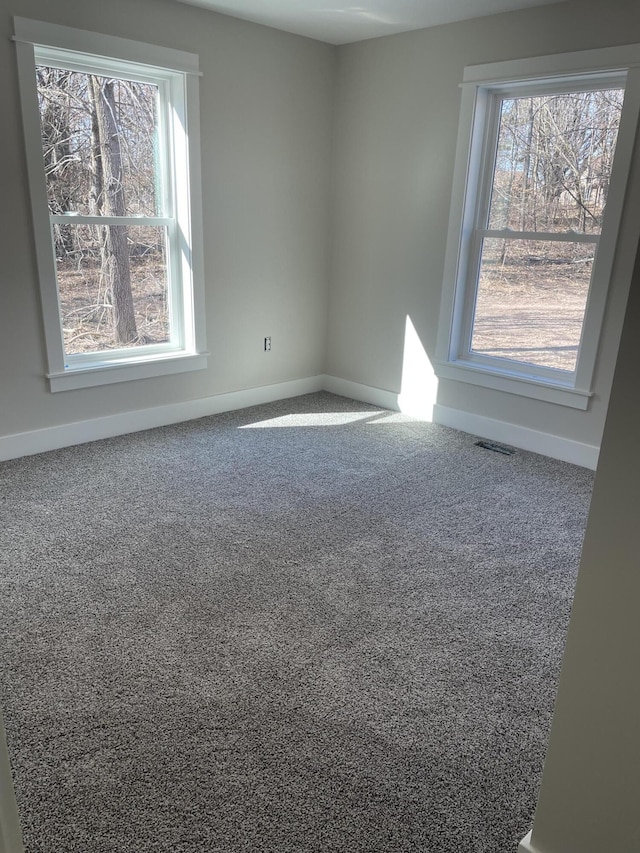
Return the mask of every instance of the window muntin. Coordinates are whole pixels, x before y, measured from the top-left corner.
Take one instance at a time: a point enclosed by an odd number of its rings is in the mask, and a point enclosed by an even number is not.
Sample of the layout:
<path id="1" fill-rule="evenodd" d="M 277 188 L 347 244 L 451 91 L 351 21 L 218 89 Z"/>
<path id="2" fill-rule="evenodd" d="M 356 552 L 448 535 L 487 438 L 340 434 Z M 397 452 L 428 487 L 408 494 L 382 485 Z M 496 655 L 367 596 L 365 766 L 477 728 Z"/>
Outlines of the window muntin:
<path id="1" fill-rule="evenodd" d="M 66 367 L 87 363 L 87 359 L 116 349 L 122 356 L 133 350 L 146 354 L 182 347 L 184 335 L 179 321 L 180 313 L 170 309 L 181 301 L 182 284 L 179 272 L 170 262 L 177 230 L 171 189 L 172 163 L 170 138 L 165 135 L 171 103 L 166 76 L 160 78 L 148 69 L 142 80 L 124 64 L 113 63 L 105 72 L 99 58 L 87 57 L 69 62 L 56 51 L 35 49 L 36 75 L 44 167 L 56 265 L 56 279 Z"/>
<path id="2" fill-rule="evenodd" d="M 51 390 L 55 391 L 206 368 L 199 164 L 198 57 L 179 51 L 15 17 L 14 21 L 30 186 Z M 109 172 L 101 194 L 91 173 L 92 135 L 95 131 L 87 89 L 92 80 L 101 88 L 111 84 L 111 114 L 116 117 L 114 134 L 120 147 L 120 170 Z M 113 297 L 105 300 L 104 268 L 114 261 L 108 244 L 120 244 L 120 254 L 132 282 L 134 332 L 120 339 L 107 333 L 109 313 L 116 314 Z M 50 111 L 65 115 L 66 132 L 51 135 Z M 46 76 L 57 84 L 54 99 L 46 85 Z M 78 316 L 91 320 L 88 327 L 74 327 Z M 115 188 L 108 200 L 107 187 Z"/>
<path id="3" fill-rule="evenodd" d="M 436 373 L 440 379 L 464 383 L 585 411 L 595 393 L 606 395 L 611 356 L 621 330 L 621 308 L 628 294 L 637 249 L 640 196 L 634 175 L 638 152 L 637 130 L 640 119 L 640 45 L 636 44 L 465 67 L 461 89 L 462 95 L 435 360 Z M 480 269 L 481 241 L 479 229 L 487 227 L 488 198 L 495 154 L 497 111 L 493 106 L 499 98 L 624 87 L 625 94 L 601 235 L 557 232 L 549 234 L 550 241 L 597 241 L 576 366 L 573 372 L 472 353 L 470 344 L 475 304 L 475 287 Z M 606 358 L 597 388 L 593 385 L 601 344 Z M 542 232 L 533 232 L 533 239 L 540 240 Z M 522 233 L 518 238 L 527 239 L 530 234 Z"/>
<path id="4" fill-rule="evenodd" d="M 594 88 L 591 80 L 587 89 L 540 92 L 539 84 L 533 92 L 494 92 L 490 94 L 483 170 L 478 200 L 477 227 L 470 245 L 470 279 L 467 285 L 467 309 L 460 356 L 484 368 L 566 382 L 576 374 L 592 271 L 603 220 L 623 101 L 623 86 Z"/>

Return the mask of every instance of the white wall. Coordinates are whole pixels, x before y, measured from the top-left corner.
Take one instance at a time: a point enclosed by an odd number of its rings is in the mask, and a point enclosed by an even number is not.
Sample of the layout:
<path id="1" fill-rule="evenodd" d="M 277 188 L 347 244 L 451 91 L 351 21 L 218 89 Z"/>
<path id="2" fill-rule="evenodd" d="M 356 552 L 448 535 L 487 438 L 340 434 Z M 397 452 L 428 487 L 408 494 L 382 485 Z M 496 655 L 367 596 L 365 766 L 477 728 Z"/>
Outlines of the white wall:
<path id="1" fill-rule="evenodd" d="M 434 356 L 444 262 L 463 69 L 468 65 L 640 41 L 640 3 L 584 1 L 474 20 L 346 46 L 340 49 L 336 110 L 336 143 L 334 159 L 333 271 L 330 293 L 329 331 L 326 373 L 351 381 L 397 393 L 401 388 L 405 319 L 409 315 L 429 358 Z M 628 286 L 628 279 L 614 281 L 595 380 L 595 395 L 587 413 L 454 381 L 440 381 L 437 402 L 441 406 L 542 431 L 596 447 L 600 443 Z"/>
<path id="2" fill-rule="evenodd" d="M 22 835 L 17 805 L 12 785 L 12 777 L 3 720 L 0 712 L 0 853 L 23 853 Z"/>
<path id="3" fill-rule="evenodd" d="M 638 552 L 638 517 L 640 505 L 640 396 L 637 391 L 640 360 L 637 331 L 640 326 L 640 255 L 639 251 L 595 483 L 543 779 L 530 847 L 537 853 L 626 853 L 640 850 L 640 689 L 639 666 L 640 634 L 640 573 Z"/>
<path id="4" fill-rule="evenodd" d="M 0 436 L 150 406 L 167 405 L 254 386 L 327 373 L 378 388 L 399 391 L 405 318 L 409 313 L 429 354 L 434 352 L 462 69 L 467 64 L 640 41 L 640 4 L 581 2 L 486 19 L 340 48 L 335 106 L 334 247 L 327 363 L 324 359 L 328 245 L 327 238 L 335 50 L 322 45 L 164 0 L 89 0 L 53 4 L 45 0 L 4 0 L 0 41 L 2 208 L 0 244 Z M 20 124 L 10 18 L 15 14 L 141 39 L 200 53 L 202 66 L 203 179 L 206 244 L 208 335 L 213 356 L 207 372 L 50 395 L 47 389 Z M 640 476 L 637 330 L 640 326 L 640 276 L 637 271 L 594 496 L 532 846 L 543 853 L 625 853 L 640 846 L 636 809 L 640 797 L 637 654 L 639 645 L 637 516 Z M 441 404 L 547 430 L 590 443 L 599 443 L 617 347 L 617 331 L 624 308 L 624 282 L 616 283 L 597 378 L 597 396 L 589 413 L 574 412 L 453 383 L 441 383 Z M 8 841 L 10 795 L 0 733 L 0 847 Z M 272 334 L 275 349 L 267 361 L 260 350 L 263 334 Z"/>
<path id="5" fill-rule="evenodd" d="M 0 230 L 2 306 L 0 310 L 0 438 L 148 408 L 173 407 L 219 395 L 327 374 L 362 386 L 400 392 L 406 316 L 410 317 L 428 356 L 434 355 L 459 108 L 459 85 L 465 65 L 570 50 L 640 41 L 640 5 L 614 0 L 601 9 L 599 0 L 568 3 L 363 42 L 340 49 L 167 0 L 121 0 L 52 4 L 46 0 L 5 0 L 0 43 L 0 108 L 6 119 L 0 145 L 3 168 L 3 226 Z M 208 345 L 212 353 L 207 371 L 52 394 L 48 391 L 24 162 L 11 19 L 14 14 L 150 41 L 200 53 L 204 215 Z M 595 450 L 600 441 L 626 296 L 627 281 L 614 281 L 595 382 L 595 395 L 587 413 L 451 381 L 440 382 L 437 403 L 445 409 L 552 434 Z M 266 356 L 261 348 L 265 334 L 273 337 L 273 351 Z M 46 436 L 26 444 L 34 448 L 48 445 Z M 7 453 L 22 443 L 4 442 Z"/>
<path id="6" fill-rule="evenodd" d="M 0 437 L 148 407 L 174 404 L 239 390 L 313 376 L 322 372 L 326 338 L 329 194 L 335 49 L 324 44 L 166 0 L 119 0 L 52 3 L 47 0 L 4 0 L 0 17 L 0 113 L 3 117 L 0 151 L 2 167 L 2 223 L 0 239 Z M 207 336 L 211 357 L 206 371 L 51 394 L 43 377 L 46 371 L 17 86 L 15 48 L 9 39 L 14 15 L 112 34 L 198 53 L 204 75 L 201 81 L 202 167 L 204 212 Z M 272 353 L 263 353 L 263 336 L 272 335 Z"/>

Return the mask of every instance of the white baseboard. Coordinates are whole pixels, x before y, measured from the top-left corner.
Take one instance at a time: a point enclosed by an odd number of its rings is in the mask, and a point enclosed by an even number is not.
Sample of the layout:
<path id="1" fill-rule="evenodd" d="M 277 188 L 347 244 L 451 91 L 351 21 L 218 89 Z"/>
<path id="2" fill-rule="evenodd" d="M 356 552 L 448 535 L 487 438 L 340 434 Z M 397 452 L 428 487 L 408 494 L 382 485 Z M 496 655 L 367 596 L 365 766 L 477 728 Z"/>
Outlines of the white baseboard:
<path id="1" fill-rule="evenodd" d="M 433 420 L 433 404 L 422 397 L 393 392 L 328 375 L 323 376 L 324 384 L 324 390 L 337 394 L 391 410 L 400 411 L 412 417 L 430 422 Z"/>
<path id="2" fill-rule="evenodd" d="M 506 443 L 513 446 L 577 465 L 595 470 L 598 460 L 599 448 L 572 440 L 529 428 L 435 404 L 433 421 L 483 438 Z"/>
<path id="3" fill-rule="evenodd" d="M 398 399 L 399 394 L 329 375 L 325 375 L 321 377 L 323 381 L 323 390 L 341 396 L 353 399 L 383 408 L 399 411 Z"/>
<path id="4" fill-rule="evenodd" d="M 323 390 L 391 410 L 402 410 L 409 414 L 485 438 L 505 443 L 595 470 L 599 448 L 528 428 L 438 405 L 421 407 L 423 411 L 405 408 L 400 394 L 329 375 L 311 377 L 189 401 L 133 411 L 0 437 L 0 461 L 152 428 Z"/>
<path id="5" fill-rule="evenodd" d="M 572 440 L 518 425 L 470 413 L 436 404 L 431 407 L 422 406 L 424 414 L 408 409 L 402 405 L 402 398 L 400 394 L 327 375 L 323 376 L 324 390 L 394 410 L 401 410 L 409 414 L 483 438 L 503 442 L 522 449 L 595 470 L 598 460 L 599 448 Z"/>
<path id="6" fill-rule="evenodd" d="M 534 847 L 531 841 L 532 837 L 532 831 L 531 831 L 523 838 L 518 847 L 517 853 L 542 853 L 538 848 Z"/>
<path id="7" fill-rule="evenodd" d="M 205 398 L 133 411 L 0 437 L 0 461 L 35 454 L 60 448 L 193 419 L 323 390 L 323 376 L 316 376 L 245 390 L 221 394 Z"/>

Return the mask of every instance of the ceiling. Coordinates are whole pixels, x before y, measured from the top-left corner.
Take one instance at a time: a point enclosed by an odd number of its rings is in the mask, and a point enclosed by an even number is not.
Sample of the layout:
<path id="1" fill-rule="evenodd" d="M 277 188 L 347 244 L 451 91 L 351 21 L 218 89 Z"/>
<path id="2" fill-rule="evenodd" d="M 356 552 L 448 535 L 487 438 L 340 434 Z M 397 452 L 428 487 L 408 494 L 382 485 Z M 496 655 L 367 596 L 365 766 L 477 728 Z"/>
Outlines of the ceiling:
<path id="1" fill-rule="evenodd" d="M 228 15 L 338 45 L 497 13 L 550 4 L 559 0 L 356 0 L 354 4 L 338 0 L 177 0 Z"/>

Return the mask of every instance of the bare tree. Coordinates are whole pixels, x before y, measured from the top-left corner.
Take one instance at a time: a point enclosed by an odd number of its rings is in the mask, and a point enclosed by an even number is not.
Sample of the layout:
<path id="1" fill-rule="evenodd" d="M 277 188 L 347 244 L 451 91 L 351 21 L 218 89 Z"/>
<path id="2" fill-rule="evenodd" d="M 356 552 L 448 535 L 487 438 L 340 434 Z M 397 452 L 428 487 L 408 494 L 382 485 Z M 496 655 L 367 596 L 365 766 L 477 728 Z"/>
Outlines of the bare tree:
<path id="1" fill-rule="evenodd" d="M 108 216 L 126 216 L 126 211 L 123 178 L 123 169 L 119 131 L 115 116 L 116 110 L 113 81 L 90 74 L 89 81 L 89 96 L 92 109 L 92 182 L 90 202 L 96 213 Z M 101 256 L 101 270 L 113 300 L 114 334 L 117 344 L 124 345 L 134 342 L 137 337 L 137 332 L 131 285 L 131 278 L 126 226 L 107 225 L 100 226 Z"/>
<path id="2" fill-rule="evenodd" d="M 39 65 L 36 70 L 49 209 L 52 214 L 76 214 L 80 216 L 155 216 L 158 211 L 158 163 L 156 146 L 158 97 L 156 85 Z M 168 340 L 167 284 L 163 228 L 145 225 L 130 227 L 108 223 L 98 225 L 67 218 L 53 225 L 58 281 L 66 352 L 73 353 Z"/>
<path id="3" fill-rule="evenodd" d="M 522 231 L 552 231 L 560 229 L 597 233 L 601 228 L 622 105 L 622 89 L 614 89 L 507 99 L 503 100 L 491 214 L 492 227 L 506 227 Z"/>
<path id="4" fill-rule="evenodd" d="M 43 153 L 50 208 L 55 213 L 60 214 L 68 212 L 73 207 L 69 183 L 65 178 L 73 167 L 73 156 L 71 152 L 70 127 L 68 104 L 68 93 L 71 72 L 61 69 L 38 66 L 37 71 L 38 92 L 44 93 L 41 98 L 41 118 Z M 54 229 L 56 256 L 61 257 L 71 253 L 73 249 L 73 239 L 71 230 L 68 226 L 56 225 Z"/>

